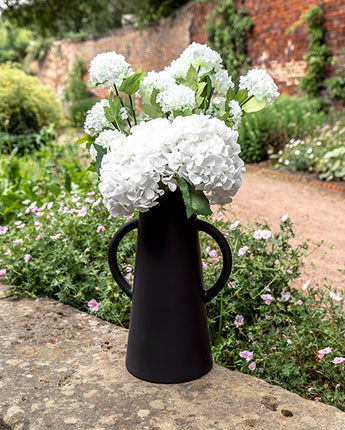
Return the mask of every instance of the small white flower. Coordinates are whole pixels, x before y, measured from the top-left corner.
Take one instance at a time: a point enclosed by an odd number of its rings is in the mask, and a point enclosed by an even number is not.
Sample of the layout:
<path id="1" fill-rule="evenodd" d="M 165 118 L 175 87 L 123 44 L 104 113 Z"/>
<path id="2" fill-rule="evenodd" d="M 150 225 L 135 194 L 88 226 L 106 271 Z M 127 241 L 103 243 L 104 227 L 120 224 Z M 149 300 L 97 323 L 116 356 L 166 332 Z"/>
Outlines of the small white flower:
<path id="1" fill-rule="evenodd" d="M 239 89 L 243 89 L 248 90 L 248 96 L 253 96 L 259 101 L 265 98 L 267 103 L 266 106 L 272 104 L 279 94 L 277 90 L 277 86 L 274 82 L 270 75 L 264 70 L 255 68 L 249 71 L 246 76 L 241 76 L 240 79 Z"/>
<path id="2" fill-rule="evenodd" d="M 84 125 L 84 131 L 91 136 L 93 136 L 100 132 L 105 128 L 112 128 L 111 123 L 106 119 L 104 111 L 105 106 L 109 107 L 109 101 L 105 99 L 102 99 L 93 106 L 87 113 Z"/>
<path id="3" fill-rule="evenodd" d="M 158 94 L 156 100 L 160 105 L 164 113 L 167 113 L 175 111 L 183 111 L 187 109 L 192 110 L 196 108 L 195 99 L 195 94 L 193 90 L 187 86 L 174 84 Z"/>
<path id="4" fill-rule="evenodd" d="M 122 83 L 124 78 L 128 77 L 132 71 L 129 64 L 125 60 L 125 58 L 121 55 L 113 51 L 111 52 L 106 52 L 99 54 L 91 61 L 89 69 L 90 79 L 90 83 L 93 85 L 98 85 L 102 87 L 115 85 L 119 89 Z"/>
<path id="5" fill-rule="evenodd" d="M 239 124 L 240 124 L 242 116 L 242 110 L 238 102 L 234 100 L 231 100 L 229 103 L 230 111 L 229 113 L 234 124 L 232 127 L 233 129 L 237 129 Z"/>

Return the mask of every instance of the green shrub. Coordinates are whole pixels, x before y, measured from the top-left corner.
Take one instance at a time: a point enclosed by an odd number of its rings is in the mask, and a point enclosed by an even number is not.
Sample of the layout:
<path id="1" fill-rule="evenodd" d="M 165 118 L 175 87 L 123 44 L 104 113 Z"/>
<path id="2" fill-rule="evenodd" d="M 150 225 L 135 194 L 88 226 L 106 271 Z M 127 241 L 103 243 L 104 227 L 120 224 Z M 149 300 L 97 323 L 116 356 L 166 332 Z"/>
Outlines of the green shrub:
<path id="1" fill-rule="evenodd" d="M 214 223 L 226 236 L 233 251 L 233 270 L 229 284 L 208 305 L 209 326 L 215 360 L 225 366 L 248 373 L 295 392 L 307 398 L 324 401 L 345 410 L 345 381 L 344 364 L 333 362 L 336 357 L 345 359 L 344 335 L 345 315 L 341 295 L 326 285 L 322 291 L 313 288 L 308 279 L 302 289 L 294 289 L 294 282 L 300 275 L 302 260 L 308 251 L 307 243 L 291 246 L 294 235 L 291 222 L 287 215 L 281 221 L 279 232 L 272 234 L 267 224 L 243 227 L 237 222 L 233 223 L 218 221 Z M 98 316 L 114 323 L 128 327 L 130 307 L 130 301 L 111 278 L 107 262 L 107 252 L 111 238 L 121 224 L 125 222 L 124 218 L 109 219 L 108 213 L 100 203 L 100 196 L 91 190 L 58 197 L 54 202 L 45 204 L 26 201 L 18 209 L 17 221 L 2 227 L 3 250 L 0 272 L 8 284 L 16 286 L 10 293 L 34 297 L 47 295 L 88 312 L 88 302 L 93 299 L 99 304 Z M 207 235 L 202 234 L 201 242 L 206 287 L 210 287 L 220 270 L 220 263 L 217 248 Z M 130 283 L 133 276 L 136 238 L 134 233 L 123 240 L 119 253 L 119 260 Z M 331 348 L 323 356 L 322 351 L 326 348 Z"/>
<path id="2" fill-rule="evenodd" d="M 313 136 L 308 136 L 304 139 L 291 139 L 282 150 L 270 157 L 277 160 L 276 167 L 284 170 L 296 172 L 297 171 L 305 171 L 318 173 L 320 179 L 329 180 L 337 179 L 341 180 L 345 180 L 345 150 L 343 144 L 345 137 L 345 128 L 341 122 L 337 121 L 333 126 L 327 125 L 315 128 Z"/>
<path id="3" fill-rule="evenodd" d="M 67 80 L 65 84 L 64 93 L 64 97 L 66 101 L 77 101 L 91 97 L 91 93 L 88 89 L 83 80 L 84 75 L 88 72 L 84 62 L 82 58 L 77 56 L 74 60 L 72 67 Z"/>
<path id="4" fill-rule="evenodd" d="M 18 156 L 17 148 L 9 155 L 2 155 L 0 158 L 0 223 L 7 223 L 15 217 L 22 205 L 23 200 L 37 201 L 38 204 L 43 204 L 45 200 L 50 200 L 54 201 L 65 192 L 73 190 L 87 189 L 91 186 L 92 180 L 84 169 L 83 160 L 84 155 L 78 151 L 76 156 L 76 147 L 71 145 L 58 146 L 52 143 L 50 147 L 44 147 L 41 151 L 37 151 L 33 157 L 28 156 L 30 155 Z"/>
<path id="5" fill-rule="evenodd" d="M 52 88 L 40 84 L 37 78 L 28 75 L 16 65 L 8 63 L 0 65 L 0 132 L 5 132 L 11 134 L 21 134 L 38 132 L 43 126 L 48 125 L 53 122 L 59 124 L 62 118 L 62 109 L 61 105 L 56 99 L 55 94 Z"/>
<path id="6" fill-rule="evenodd" d="M 294 97 L 290 97 L 286 95 L 282 95 L 277 99 L 273 105 L 254 114 L 247 114 L 243 119 L 239 127 L 239 141 L 241 148 L 241 158 L 248 163 L 256 163 L 268 158 L 269 154 L 277 152 L 286 145 L 291 138 L 302 138 L 308 134 L 312 134 L 317 126 L 324 123 L 325 119 L 325 113 L 318 111 L 319 104 L 317 100 Z"/>
<path id="7" fill-rule="evenodd" d="M 70 106 L 69 110 L 72 123 L 73 126 L 78 127 L 83 127 L 85 120 L 88 109 L 89 110 L 97 103 L 97 99 L 91 98 L 87 98 L 78 101 Z"/>

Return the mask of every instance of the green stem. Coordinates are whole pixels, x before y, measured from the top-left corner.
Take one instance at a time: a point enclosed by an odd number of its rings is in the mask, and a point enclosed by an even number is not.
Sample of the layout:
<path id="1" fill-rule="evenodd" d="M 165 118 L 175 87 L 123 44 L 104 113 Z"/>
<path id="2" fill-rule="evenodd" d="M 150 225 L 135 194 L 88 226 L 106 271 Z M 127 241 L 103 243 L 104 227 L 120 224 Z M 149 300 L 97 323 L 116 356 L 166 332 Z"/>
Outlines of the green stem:
<path id="1" fill-rule="evenodd" d="M 223 302 L 223 290 L 221 291 L 220 300 L 220 315 L 219 322 L 218 337 L 218 341 L 220 341 L 221 335 L 222 324 L 223 316 L 224 307 Z"/>
<path id="2" fill-rule="evenodd" d="M 129 98 L 131 107 L 133 114 L 134 122 L 136 126 L 137 124 L 136 115 L 135 110 L 133 105 L 133 101 L 131 95 L 129 95 Z"/>
<path id="3" fill-rule="evenodd" d="M 121 98 L 118 91 L 116 86 L 114 82 L 114 87 L 116 94 L 117 97 L 119 97 L 120 101 L 122 107 L 125 107 Z M 132 127 L 131 122 L 130 124 L 129 118 L 127 118 L 127 122 L 130 128 Z"/>
<path id="4" fill-rule="evenodd" d="M 215 89 L 216 88 L 212 87 L 208 100 L 205 111 L 205 115 L 206 114 L 210 104 L 211 100 L 212 97 Z"/>
<path id="5" fill-rule="evenodd" d="M 246 97 L 248 98 L 244 100 L 240 105 L 241 108 L 246 102 L 247 102 L 254 97 L 253 95 L 248 97 Z"/>

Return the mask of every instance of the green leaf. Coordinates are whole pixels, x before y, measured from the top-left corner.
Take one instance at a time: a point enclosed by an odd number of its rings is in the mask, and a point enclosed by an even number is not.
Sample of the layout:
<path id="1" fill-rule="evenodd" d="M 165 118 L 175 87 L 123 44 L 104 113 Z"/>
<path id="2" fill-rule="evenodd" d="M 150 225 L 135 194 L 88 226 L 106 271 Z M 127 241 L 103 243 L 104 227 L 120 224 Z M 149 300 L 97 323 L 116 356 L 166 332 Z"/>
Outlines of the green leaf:
<path id="1" fill-rule="evenodd" d="M 235 100 L 236 98 L 236 96 L 234 90 L 230 87 L 229 86 L 226 97 L 225 107 L 228 111 L 230 109 L 228 105 L 231 100 Z"/>
<path id="2" fill-rule="evenodd" d="M 261 101 L 260 99 L 260 101 L 255 98 L 257 97 L 252 97 L 252 98 L 242 105 L 242 109 L 246 112 L 248 113 L 252 112 L 256 112 L 261 110 L 266 107 L 267 101 L 265 96 Z"/>
<path id="3" fill-rule="evenodd" d="M 141 71 L 141 67 L 140 69 L 130 76 L 124 79 L 119 89 L 120 92 L 123 92 L 129 95 L 133 94 L 139 90 L 140 82 L 144 78 L 145 74 Z"/>
<path id="4" fill-rule="evenodd" d="M 186 80 L 187 78 L 187 86 L 188 86 L 194 91 L 196 91 L 198 87 L 198 74 L 195 68 L 194 68 L 191 64 L 187 73 Z"/>
<path id="5" fill-rule="evenodd" d="M 161 110 L 149 104 L 141 104 L 140 107 L 149 117 L 153 119 L 161 117 L 165 117 L 164 116 Z"/>
<path id="6" fill-rule="evenodd" d="M 93 139 L 90 135 L 86 134 L 84 134 L 84 136 L 77 140 L 74 144 L 77 145 L 84 144 L 82 143 L 88 142 L 92 139 Z"/>
<path id="7" fill-rule="evenodd" d="M 239 90 L 236 95 L 235 98 L 236 102 L 237 100 L 239 104 L 243 103 L 248 97 L 248 91 L 246 90 Z"/>
<path id="8" fill-rule="evenodd" d="M 97 154 L 95 164 L 95 169 L 98 174 L 100 173 L 101 164 L 103 156 L 107 153 L 107 150 L 103 147 L 99 145 L 95 144 L 94 145 L 95 149 L 97 150 Z"/>
<path id="9" fill-rule="evenodd" d="M 205 82 L 200 82 L 198 85 L 195 98 L 197 107 L 200 107 L 203 103 L 205 99 L 205 96 L 203 95 L 207 90 L 206 91 L 207 83 Z"/>
<path id="10" fill-rule="evenodd" d="M 187 217 L 190 218 L 193 213 L 201 215 L 212 215 L 212 212 L 210 208 L 209 202 L 207 198 L 204 194 L 202 190 L 196 190 L 194 185 L 191 184 L 184 179 L 179 177 L 178 181 L 178 185 L 182 193 L 184 202 L 185 202 L 186 208 Z"/>

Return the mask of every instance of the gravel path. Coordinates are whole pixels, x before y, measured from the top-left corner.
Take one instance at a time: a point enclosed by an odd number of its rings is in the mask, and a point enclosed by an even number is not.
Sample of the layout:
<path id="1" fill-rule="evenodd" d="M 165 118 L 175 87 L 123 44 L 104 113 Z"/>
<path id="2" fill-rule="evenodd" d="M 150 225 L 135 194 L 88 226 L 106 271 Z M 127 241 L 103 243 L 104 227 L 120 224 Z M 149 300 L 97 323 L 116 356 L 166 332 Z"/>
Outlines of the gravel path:
<path id="1" fill-rule="evenodd" d="M 345 275 L 340 277 L 339 269 L 345 270 L 345 190 L 335 186 L 335 190 L 326 188 L 309 181 L 302 181 L 298 177 L 290 175 L 279 175 L 271 173 L 264 169 L 253 169 L 249 168 L 243 178 L 243 184 L 230 206 L 230 212 L 226 213 L 231 220 L 239 219 L 243 224 L 256 220 L 260 222 L 267 220 L 273 232 L 279 229 L 280 218 L 287 213 L 293 222 L 296 236 L 294 240 L 296 244 L 305 239 L 310 239 L 310 248 L 312 248 L 323 240 L 323 245 L 309 256 L 306 260 L 301 279 L 297 282 L 296 286 L 300 286 L 309 278 L 314 285 L 323 285 L 326 279 L 345 291 Z"/>

